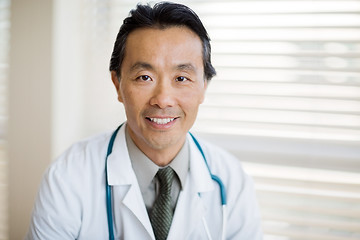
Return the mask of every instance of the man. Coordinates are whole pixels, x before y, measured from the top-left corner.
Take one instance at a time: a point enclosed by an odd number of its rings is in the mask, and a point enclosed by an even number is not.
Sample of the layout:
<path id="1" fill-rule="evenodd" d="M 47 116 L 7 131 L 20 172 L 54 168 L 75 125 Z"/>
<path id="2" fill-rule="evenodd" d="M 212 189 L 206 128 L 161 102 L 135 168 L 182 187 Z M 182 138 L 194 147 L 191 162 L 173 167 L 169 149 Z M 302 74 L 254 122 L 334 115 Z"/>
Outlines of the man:
<path id="1" fill-rule="evenodd" d="M 138 5 L 124 21 L 116 40 L 110 64 L 111 78 L 117 92 L 118 100 L 124 104 L 127 120 L 115 133 L 106 134 L 75 144 L 49 168 L 43 180 L 35 206 L 27 239 L 192 239 L 228 239 L 255 240 L 262 239 L 259 215 L 251 179 L 245 174 L 238 160 L 231 155 L 218 148 L 203 141 L 198 141 L 188 133 L 196 118 L 199 106 L 203 101 L 207 84 L 215 74 L 210 58 L 210 45 L 207 33 L 200 20 L 194 12 L 185 6 L 171 3 L 160 3 L 152 7 L 145 5 Z M 227 212 L 223 210 L 221 192 L 223 185 L 227 200 Z"/>

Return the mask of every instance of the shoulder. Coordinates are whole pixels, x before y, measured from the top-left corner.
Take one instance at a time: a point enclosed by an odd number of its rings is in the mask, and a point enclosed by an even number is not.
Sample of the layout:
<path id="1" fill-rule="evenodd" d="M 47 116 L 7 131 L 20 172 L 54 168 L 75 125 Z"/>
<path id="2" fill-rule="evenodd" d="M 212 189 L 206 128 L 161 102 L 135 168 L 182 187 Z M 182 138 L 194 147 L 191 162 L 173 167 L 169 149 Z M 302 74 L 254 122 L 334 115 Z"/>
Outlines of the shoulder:
<path id="1" fill-rule="evenodd" d="M 261 227 L 260 214 L 257 203 L 253 180 L 244 170 L 240 159 L 226 150 L 212 143 L 198 137 L 197 139 L 205 155 L 212 174 L 217 176 L 221 181 L 226 190 L 227 207 L 229 215 L 228 216 L 228 227 L 227 238 L 236 239 L 261 239 L 262 234 Z"/>
<path id="2" fill-rule="evenodd" d="M 104 174 L 106 151 L 108 143 L 111 133 L 105 133 L 100 135 L 83 140 L 74 144 L 62 154 L 50 165 L 45 173 L 39 188 L 37 199 L 34 207 L 30 230 L 32 235 L 42 236 L 41 239 L 54 239 L 62 233 L 62 239 L 75 239 L 78 234 L 84 220 L 85 213 L 93 213 L 94 206 L 98 206 L 104 198 L 105 190 L 103 183 L 105 178 Z"/>
<path id="3" fill-rule="evenodd" d="M 88 138 L 77 142 L 71 145 L 64 153 L 59 156 L 57 160 L 69 157 L 82 155 L 86 153 L 90 153 L 102 151 L 106 148 L 110 138 L 111 132 L 106 132 Z"/>
<path id="4" fill-rule="evenodd" d="M 47 170 L 47 174 L 68 174 L 72 176 L 86 172 L 91 169 L 102 169 L 105 161 L 106 154 L 108 143 L 112 132 L 106 132 L 101 134 L 82 140 L 72 145 L 63 153 L 52 162 Z"/>
<path id="5" fill-rule="evenodd" d="M 61 206 L 65 204 L 59 199 L 66 199 L 66 202 L 72 202 L 74 205 L 74 209 L 82 209 L 80 207 L 85 200 L 85 196 L 89 196 L 95 192 L 94 189 L 102 183 L 105 177 L 105 161 L 107 146 L 111 133 L 105 133 L 78 142 L 69 147 L 69 148 L 54 161 L 52 162 L 45 172 L 40 186 L 39 197 L 43 202 L 45 198 L 57 206 Z"/>

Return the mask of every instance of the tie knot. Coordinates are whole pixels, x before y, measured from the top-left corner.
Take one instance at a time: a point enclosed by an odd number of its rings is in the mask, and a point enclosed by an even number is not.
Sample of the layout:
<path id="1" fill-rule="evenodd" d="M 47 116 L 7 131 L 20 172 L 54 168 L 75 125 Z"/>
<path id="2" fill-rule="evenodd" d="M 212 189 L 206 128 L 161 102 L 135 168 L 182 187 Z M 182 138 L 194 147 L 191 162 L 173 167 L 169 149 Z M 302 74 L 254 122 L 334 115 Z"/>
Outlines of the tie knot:
<path id="1" fill-rule="evenodd" d="M 175 172 L 174 171 L 171 167 L 167 166 L 169 167 L 163 168 L 158 170 L 157 175 L 160 185 L 160 192 L 163 193 L 169 193 L 171 192 L 171 188 Z"/>

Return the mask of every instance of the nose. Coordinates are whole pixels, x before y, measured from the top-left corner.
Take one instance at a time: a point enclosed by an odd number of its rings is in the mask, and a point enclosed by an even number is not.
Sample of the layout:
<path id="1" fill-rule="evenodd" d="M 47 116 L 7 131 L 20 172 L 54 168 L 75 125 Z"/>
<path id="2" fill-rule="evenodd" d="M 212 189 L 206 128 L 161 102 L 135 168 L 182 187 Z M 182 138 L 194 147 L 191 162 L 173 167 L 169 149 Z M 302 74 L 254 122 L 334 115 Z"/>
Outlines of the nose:
<path id="1" fill-rule="evenodd" d="M 159 81 L 154 88 L 152 96 L 150 100 L 150 105 L 159 107 L 161 109 L 174 106 L 175 104 L 175 92 L 172 86 L 171 85 L 170 81 Z"/>

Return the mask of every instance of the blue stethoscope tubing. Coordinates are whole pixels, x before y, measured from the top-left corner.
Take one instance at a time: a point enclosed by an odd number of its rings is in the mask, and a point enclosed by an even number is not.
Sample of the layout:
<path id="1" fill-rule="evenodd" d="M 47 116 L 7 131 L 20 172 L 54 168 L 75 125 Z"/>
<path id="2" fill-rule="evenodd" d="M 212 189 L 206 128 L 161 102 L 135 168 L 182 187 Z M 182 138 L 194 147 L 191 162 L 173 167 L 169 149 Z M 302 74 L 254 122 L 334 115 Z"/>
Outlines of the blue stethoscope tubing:
<path id="1" fill-rule="evenodd" d="M 106 196 L 107 215 L 108 223 L 109 239 L 114 240 L 113 218 L 112 203 L 112 192 L 111 187 L 108 182 L 107 160 L 109 155 L 112 153 L 114 142 L 117 134 L 119 130 L 123 124 L 121 124 L 113 133 L 110 139 L 107 150 L 107 154 L 105 160 Z M 218 185 L 220 190 L 220 194 L 222 207 L 222 235 L 221 239 L 225 239 L 225 233 L 227 223 L 226 214 L 226 206 L 227 202 L 226 195 L 226 190 L 224 185 L 220 178 L 212 173 L 209 166 L 204 153 L 200 144 L 193 134 L 189 133 L 202 156 L 208 169 L 209 173 L 211 177 Z M 205 229 L 209 239 L 211 240 L 211 238 L 208 227 L 206 223 L 205 219 L 203 219 Z"/>

